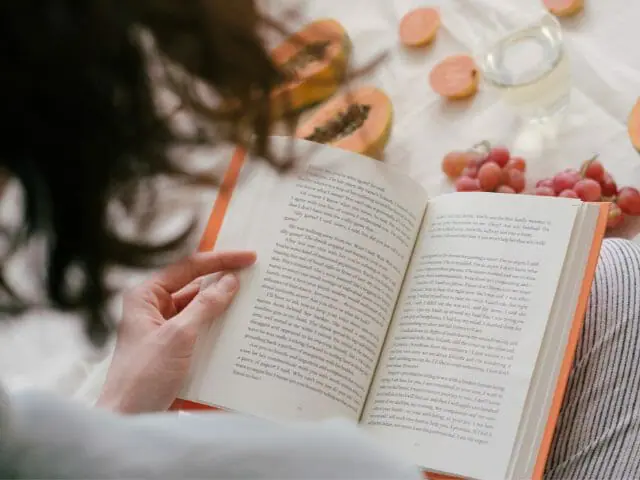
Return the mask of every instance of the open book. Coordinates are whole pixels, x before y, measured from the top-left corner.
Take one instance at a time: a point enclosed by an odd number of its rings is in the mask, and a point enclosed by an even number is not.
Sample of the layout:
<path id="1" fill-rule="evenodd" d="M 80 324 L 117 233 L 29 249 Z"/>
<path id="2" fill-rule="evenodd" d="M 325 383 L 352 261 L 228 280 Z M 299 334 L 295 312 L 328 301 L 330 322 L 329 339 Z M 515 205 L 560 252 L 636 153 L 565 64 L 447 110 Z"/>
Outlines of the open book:
<path id="1" fill-rule="evenodd" d="M 587 204 L 571 199 L 485 193 L 455 193 L 433 198 L 414 180 L 379 162 L 341 150 L 296 139 L 297 168 L 283 175 L 261 162 L 243 162 L 243 152 L 236 152 L 203 241 L 203 248 L 257 250 L 258 263 L 241 274 L 241 290 L 224 318 L 214 324 L 198 342 L 192 373 L 180 399 L 276 420 L 314 420 L 340 416 L 351 420 L 391 450 L 431 472 L 481 479 L 541 477 L 579 332 L 606 222 L 607 204 Z M 276 136 L 275 142 L 290 141 Z"/>

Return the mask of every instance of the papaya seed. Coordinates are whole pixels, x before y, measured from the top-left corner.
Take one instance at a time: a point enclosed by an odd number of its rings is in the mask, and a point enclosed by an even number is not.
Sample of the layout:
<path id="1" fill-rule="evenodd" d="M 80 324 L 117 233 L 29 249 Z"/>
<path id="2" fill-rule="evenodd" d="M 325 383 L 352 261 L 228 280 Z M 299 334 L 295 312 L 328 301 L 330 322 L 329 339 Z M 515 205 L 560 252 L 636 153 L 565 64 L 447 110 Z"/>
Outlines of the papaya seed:
<path id="1" fill-rule="evenodd" d="M 315 127 L 313 133 L 304 139 L 319 143 L 327 143 L 345 137 L 353 132 L 363 125 L 368 115 L 372 105 L 354 103 L 349 105 L 347 109 L 340 112 L 333 118 L 322 125 Z"/>

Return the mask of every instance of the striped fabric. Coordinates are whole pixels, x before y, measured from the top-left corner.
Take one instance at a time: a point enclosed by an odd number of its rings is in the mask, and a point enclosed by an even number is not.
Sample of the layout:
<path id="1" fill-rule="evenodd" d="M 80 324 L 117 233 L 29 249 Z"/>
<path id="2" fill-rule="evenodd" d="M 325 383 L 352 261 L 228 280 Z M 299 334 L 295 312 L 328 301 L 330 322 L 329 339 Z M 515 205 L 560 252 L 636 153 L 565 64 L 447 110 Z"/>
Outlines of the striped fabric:
<path id="1" fill-rule="evenodd" d="M 545 475 L 546 479 L 640 479 L 640 245 L 619 239 L 606 239 L 603 245 L 587 310 L 584 328 L 577 352 L 547 465 Z"/>

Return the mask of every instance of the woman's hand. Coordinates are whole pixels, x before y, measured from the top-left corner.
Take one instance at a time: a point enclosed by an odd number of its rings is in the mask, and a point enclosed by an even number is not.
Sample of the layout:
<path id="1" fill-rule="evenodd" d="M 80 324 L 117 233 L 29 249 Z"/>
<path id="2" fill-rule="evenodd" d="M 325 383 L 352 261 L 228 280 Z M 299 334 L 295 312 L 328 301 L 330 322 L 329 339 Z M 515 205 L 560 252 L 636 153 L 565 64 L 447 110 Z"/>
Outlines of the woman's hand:
<path id="1" fill-rule="evenodd" d="M 125 294 L 123 301 L 123 317 L 118 329 L 116 346 L 105 384 L 97 405 L 124 413 L 136 413 L 166 410 L 177 396 L 189 371 L 196 339 L 202 327 L 208 325 L 225 311 L 231 302 L 239 286 L 237 276 L 231 271 L 252 265 L 256 258 L 254 252 L 240 252 L 200 253 L 169 267 L 138 287 Z M 219 271 L 213 283 L 200 291 L 202 277 Z"/>

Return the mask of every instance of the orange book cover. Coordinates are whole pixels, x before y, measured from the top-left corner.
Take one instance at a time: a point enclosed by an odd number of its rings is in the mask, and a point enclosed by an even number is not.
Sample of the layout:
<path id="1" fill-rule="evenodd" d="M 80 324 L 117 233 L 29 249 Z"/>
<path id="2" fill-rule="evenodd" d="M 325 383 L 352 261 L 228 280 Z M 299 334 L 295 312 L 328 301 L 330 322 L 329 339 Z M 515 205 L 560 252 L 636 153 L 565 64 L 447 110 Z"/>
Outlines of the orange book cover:
<path id="1" fill-rule="evenodd" d="M 577 345 L 584 320 L 587 303 L 597 264 L 607 222 L 609 207 L 609 203 L 601 203 L 599 216 L 581 288 L 578 304 L 574 314 L 573 323 L 569 336 L 566 352 L 562 364 L 551 408 L 534 470 L 533 480 L 538 480 L 543 478 L 544 469 L 550 448 L 572 365 Z M 199 251 L 213 250 L 222 225 L 241 170 L 246 158 L 246 150 L 237 147 L 232 157 L 228 167 L 199 245 Z M 176 399 L 170 409 L 187 411 L 202 410 L 216 410 L 216 408 L 182 399 Z M 425 477 L 435 480 L 455 479 L 451 476 L 425 472 Z"/>

